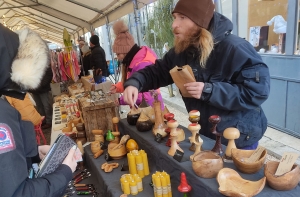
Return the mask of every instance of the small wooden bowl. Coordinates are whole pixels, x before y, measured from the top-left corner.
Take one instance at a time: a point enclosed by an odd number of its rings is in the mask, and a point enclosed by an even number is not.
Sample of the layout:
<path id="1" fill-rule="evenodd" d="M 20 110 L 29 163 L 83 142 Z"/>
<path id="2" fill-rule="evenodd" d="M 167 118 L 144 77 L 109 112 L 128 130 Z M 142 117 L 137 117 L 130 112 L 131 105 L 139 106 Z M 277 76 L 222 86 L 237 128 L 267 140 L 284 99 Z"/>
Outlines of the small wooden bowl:
<path id="1" fill-rule="evenodd" d="M 293 165 L 292 170 L 280 176 L 275 176 L 275 173 L 278 167 L 279 163 L 280 162 L 274 161 L 270 161 L 266 163 L 264 171 L 265 177 L 266 175 L 268 185 L 272 188 L 276 190 L 280 190 L 284 191 L 291 190 L 296 187 L 300 180 L 300 169 L 298 165 Z"/>
<path id="2" fill-rule="evenodd" d="M 257 181 L 250 181 L 242 178 L 235 170 L 228 168 L 224 168 L 219 171 L 219 172 L 217 176 L 217 180 L 219 184 L 219 192 L 226 196 L 243 197 L 251 197 L 257 195 L 264 188 L 266 181 L 266 176 L 261 179 Z"/>
<path id="3" fill-rule="evenodd" d="M 258 161 L 254 162 L 247 162 L 246 159 L 250 157 L 255 150 L 243 150 L 234 148 L 230 151 L 232 151 L 232 159 L 234 164 L 237 168 L 240 171 L 244 173 L 250 174 L 258 172 L 263 166 L 266 158 L 267 152 L 268 151 L 264 150 L 260 157 Z"/>
<path id="4" fill-rule="evenodd" d="M 108 153 L 112 159 L 120 159 L 124 157 L 127 153 L 127 151 L 125 145 L 122 145 L 121 148 L 114 150 L 113 148 L 117 145 L 119 144 L 115 143 L 109 143 L 108 148 Z"/>
<path id="5" fill-rule="evenodd" d="M 221 157 L 217 154 L 211 151 L 202 151 L 193 157 L 192 166 L 193 169 L 196 175 L 203 178 L 212 178 L 216 177 L 218 173 L 223 167 L 223 161 Z"/>

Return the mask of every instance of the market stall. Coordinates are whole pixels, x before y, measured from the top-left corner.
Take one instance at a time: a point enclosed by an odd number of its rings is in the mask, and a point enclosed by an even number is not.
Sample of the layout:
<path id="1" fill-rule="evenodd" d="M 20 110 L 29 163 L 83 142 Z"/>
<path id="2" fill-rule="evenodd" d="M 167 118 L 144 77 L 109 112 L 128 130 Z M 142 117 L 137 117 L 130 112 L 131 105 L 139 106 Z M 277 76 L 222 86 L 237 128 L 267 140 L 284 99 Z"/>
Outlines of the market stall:
<path id="1" fill-rule="evenodd" d="M 139 146 L 148 154 L 148 158 L 150 170 L 150 175 L 143 177 L 143 191 L 139 193 L 135 196 L 149 197 L 154 196 L 153 189 L 150 185 L 151 179 L 151 175 L 157 171 L 165 171 L 171 175 L 172 196 L 183 196 L 177 189 L 180 183 L 180 173 L 185 171 L 188 183 L 193 189 L 189 192 L 189 196 L 210 196 L 223 196 L 218 190 L 219 186 L 216 178 L 201 178 L 196 175 L 192 168 L 192 163 L 189 159 L 189 156 L 193 154 L 189 149 L 190 144 L 187 138 L 191 136 L 191 132 L 186 129 L 188 128 L 181 127 L 185 132 L 186 136 L 186 140 L 180 142 L 180 146 L 184 151 L 183 159 L 179 162 L 175 160 L 169 155 L 167 154 L 169 147 L 165 146 L 166 139 L 160 143 L 155 142 L 151 131 L 145 132 L 141 132 L 137 131 L 136 126 L 129 126 L 126 119 L 121 119 L 118 125 L 120 132 L 125 135 L 126 134 L 130 135 L 131 138 L 135 139 Z M 90 168 L 92 173 L 97 177 L 97 182 L 102 189 L 99 196 L 118 197 L 123 193 L 121 189 L 120 181 L 119 181 L 122 174 L 127 174 L 129 171 L 121 171 L 121 166 L 128 163 L 126 158 L 110 161 L 119 163 L 119 167 L 111 172 L 106 174 L 100 167 L 103 163 L 107 162 L 104 156 L 94 159 L 89 145 L 85 147 L 86 165 Z M 293 190 L 287 191 L 279 191 L 272 189 L 267 183 L 261 192 L 256 196 L 275 197 L 285 197 L 283 196 L 297 197 L 300 192 L 300 183 Z M 256 181 L 264 177 L 264 168 L 260 169 L 259 172 L 252 174 L 246 174 L 239 172 L 233 163 L 224 163 L 224 168 L 230 168 L 236 171 L 245 179 L 253 181 Z M 201 136 L 203 140 L 203 150 L 210 150 L 214 146 L 215 141 L 205 137 Z M 225 150 L 226 146 L 223 146 L 223 150 Z"/>

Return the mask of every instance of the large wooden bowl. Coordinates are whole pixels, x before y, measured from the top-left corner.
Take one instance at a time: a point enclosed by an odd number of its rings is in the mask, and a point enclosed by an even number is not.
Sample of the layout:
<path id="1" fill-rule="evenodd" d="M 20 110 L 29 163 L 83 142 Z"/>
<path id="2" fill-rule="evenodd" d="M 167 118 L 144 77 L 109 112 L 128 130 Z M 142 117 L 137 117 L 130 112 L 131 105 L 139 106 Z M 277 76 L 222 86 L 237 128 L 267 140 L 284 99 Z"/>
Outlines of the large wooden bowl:
<path id="1" fill-rule="evenodd" d="M 261 179 L 257 181 L 250 181 L 242 178 L 235 170 L 228 168 L 222 168 L 224 169 L 220 170 L 217 176 L 217 180 L 219 184 L 219 192 L 226 196 L 241 197 L 251 197 L 257 195 L 264 188 L 266 181 L 266 176 Z"/>
<path id="2" fill-rule="evenodd" d="M 217 154 L 215 152 L 209 151 L 203 151 L 194 156 L 192 163 L 192 167 L 196 175 L 203 178 L 212 178 L 216 177 L 218 173 L 223 167 L 223 161 L 221 157 Z"/>
<path id="3" fill-rule="evenodd" d="M 287 191 L 285 190 L 290 190 L 296 187 L 300 180 L 300 169 L 298 165 L 293 165 L 292 170 L 280 176 L 275 176 L 275 173 L 278 167 L 279 163 L 280 162 L 274 161 L 269 161 L 265 166 L 264 173 L 267 179 L 267 182 L 269 186 L 276 190 L 282 190 Z"/>
<path id="4" fill-rule="evenodd" d="M 249 162 L 245 160 L 250 157 L 255 150 L 243 150 L 234 148 L 230 151 L 232 151 L 232 157 L 234 164 L 237 168 L 240 171 L 244 173 L 250 174 L 258 172 L 263 166 L 266 158 L 267 152 L 266 150 L 263 151 L 259 159 L 255 162 Z"/>

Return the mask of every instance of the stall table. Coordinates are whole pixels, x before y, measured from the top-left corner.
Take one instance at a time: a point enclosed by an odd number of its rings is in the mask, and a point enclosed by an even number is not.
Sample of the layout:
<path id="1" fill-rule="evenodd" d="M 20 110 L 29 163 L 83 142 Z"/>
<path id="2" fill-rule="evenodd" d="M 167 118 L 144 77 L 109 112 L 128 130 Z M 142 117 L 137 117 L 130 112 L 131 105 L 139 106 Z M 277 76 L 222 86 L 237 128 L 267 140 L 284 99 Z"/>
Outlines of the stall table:
<path id="1" fill-rule="evenodd" d="M 188 196 L 207 196 L 212 197 L 223 196 L 218 190 L 219 185 L 216 178 L 205 179 L 197 176 L 192 169 L 192 164 L 188 157 L 194 152 L 189 151 L 190 144 L 188 138 L 192 134 L 187 128 L 181 127 L 185 130 L 186 140 L 180 143 L 180 147 L 184 150 L 184 156 L 180 163 L 167 154 L 169 147 L 165 146 L 166 139 L 161 143 L 154 142 L 154 137 L 151 131 L 143 132 L 137 131 L 136 127 L 128 124 L 126 119 L 121 119 L 118 125 L 120 132 L 123 134 L 127 134 L 137 141 L 140 148 L 145 150 L 148 155 L 149 166 L 151 173 L 143 179 L 143 183 L 144 191 L 138 193 L 137 197 L 154 197 L 153 190 L 149 184 L 151 180 L 151 175 L 157 171 L 166 171 L 171 177 L 171 181 L 173 197 L 179 197 L 184 196 L 178 192 L 177 188 L 180 182 L 180 173 L 185 171 L 188 183 L 192 186 L 192 189 Z M 100 196 L 115 197 L 119 197 L 122 193 L 120 183 L 120 178 L 122 174 L 130 173 L 127 171 L 120 171 L 121 167 L 115 169 L 110 173 L 106 173 L 99 167 L 106 161 L 103 155 L 96 159 L 93 158 L 90 148 L 90 146 L 86 146 L 85 149 L 86 159 L 86 163 L 97 178 L 98 182 L 100 188 L 104 188 L 100 192 Z M 266 184 L 264 188 L 257 196 L 260 197 L 286 197 L 284 196 L 293 197 L 299 197 L 300 191 L 300 185 L 299 183 L 295 189 L 288 191 L 277 191 L 271 188 Z M 252 174 L 243 174 L 237 170 L 233 163 L 224 163 L 224 167 L 232 168 L 238 172 L 244 179 L 255 181 L 261 179 L 264 175 L 264 167 L 258 173 Z M 202 146 L 203 150 L 211 150 L 215 143 L 215 141 L 203 136 L 201 136 L 204 142 Z M 111 161 L 113 162 L 117 162 L 121 165 L 125 162 L 127 165 L 127 159 L 123 157 L 123 159 Z M 223 149 L 225 152 L 225 148 L 223 145 Z"/>

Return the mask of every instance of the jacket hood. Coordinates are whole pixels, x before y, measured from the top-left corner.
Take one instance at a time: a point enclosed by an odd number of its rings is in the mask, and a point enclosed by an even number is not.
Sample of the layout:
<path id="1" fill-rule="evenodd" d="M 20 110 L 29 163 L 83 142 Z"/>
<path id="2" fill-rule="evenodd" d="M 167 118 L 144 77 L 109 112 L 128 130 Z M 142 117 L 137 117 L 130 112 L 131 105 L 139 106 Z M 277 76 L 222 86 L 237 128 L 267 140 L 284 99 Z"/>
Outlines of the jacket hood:
<path id="1" fill-rule="evenodd" d="M 24 92 L 24 90 L 32 89 L 36 89 L 39 85 L 49 63 L 49 52 L 48 48 L 46 44 L 38 34 L 27 28 L 20 30 L 15 33 L 11 31 L 7 28 L 1 25 L 0 26 L 0 77 L 0 89 L 1 93 L 7 95 L 6 92 L 11 92 L 11 90 Z"/>
<path id="2" fill-rule="evenodd" d="M 221 41 L 229 34 L 230 34 L 233 29 L 233 25 L 231 21 L 228 18 L 221 14 L 216 12 L 214 12 L 214 15 L 212 21 L 211 19 L 210 27 L 210 31 L 213 35 L 214 39 L 214 42 L 217 43 Z"/>
<path id="3" fill-rule="evenodd" d="M 150 48 L 146 46 L 142 46 L 140 50 L 138 52 L 134 57 L 129 67 L 132 68 L 138 63 L 141 62 L 152 62 L 154 63 L 157 58 L 157 57 L 154 51 L 150 49 Z"/>

